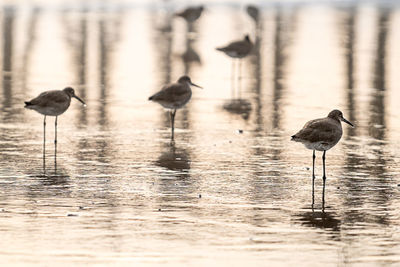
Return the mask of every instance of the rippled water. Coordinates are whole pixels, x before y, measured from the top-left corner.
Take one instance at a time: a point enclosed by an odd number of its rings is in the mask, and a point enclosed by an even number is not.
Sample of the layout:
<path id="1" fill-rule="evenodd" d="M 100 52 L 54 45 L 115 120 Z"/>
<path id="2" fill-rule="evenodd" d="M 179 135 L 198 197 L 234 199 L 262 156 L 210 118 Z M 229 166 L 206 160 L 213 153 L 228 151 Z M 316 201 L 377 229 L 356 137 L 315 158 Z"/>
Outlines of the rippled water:
<path id="1" fill-rule="evenodd" d="M 280 266 L 294 264 L 305 266 L 395 266 L 400 264 L 400 166 L 400 118 L 398 111 L 400 84 L 397 74 L 400 61 L 400 5 L 367 3 L 340 5 L 294 3 L 282 5 L 263 3 L 261 20 L 257 27 L 244 11 L 244 5 L 211 3 L 189 34 L 183 21 L 170 15 L 183 5 L 160 1 L 147 4 L 107 4 L 80 3 L 52 5 L 0 4 L 0 64 L 2 69 L 0 103 L 0 231 L 1 239 L 0 260 L 3 264 L 74 265 L 94 264 L 103 265 L 157 265 Z M 327 181 L 324 207 L 321 200 L 322 184 L 321 154 L 317 154 L 315 204 L 312 210 L 311 177 L 312 152 L 289 139 L 308 120 L 324 116 L 336 107 L 357 126 L 351 129 L 345 125 L 342 141 L 327 153 Z M 45 90 L 63 88 L 68 85 L 74 87 L 77 94 L 87 102 L 86 108 L 74 99 L 68 111 L 59 117 L 57 162 L 54 166 L 54 119 L 47 118 L 46 173 L 42 169 L 43 116 L 23 107 L 23 103 Z M 169 113 L 146 99 L 166 83 L 174 81 L 185 72 L 205 90 L 194 89 L 192 101 L 176 115 L 175 143 L 170 143 Z M 243 37 L 246 32 L 257 45 L 253 54 L 242 62 L 242 81 L 231 88 L 231 60 L 214 48 Z"/>

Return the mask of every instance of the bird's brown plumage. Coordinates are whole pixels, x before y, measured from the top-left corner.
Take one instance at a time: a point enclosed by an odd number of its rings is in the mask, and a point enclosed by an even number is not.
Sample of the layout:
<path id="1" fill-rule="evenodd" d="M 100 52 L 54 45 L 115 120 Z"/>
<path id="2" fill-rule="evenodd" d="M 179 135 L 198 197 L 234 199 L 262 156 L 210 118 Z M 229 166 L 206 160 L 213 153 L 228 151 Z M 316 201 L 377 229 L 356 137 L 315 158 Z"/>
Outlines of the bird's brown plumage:
<path id="1" fill-rule="evenodd" d="M 350 122 L 343 118 L 342 112 L 338 110 L 334 110 L 329 113 L 327 117 L 313 120 L 307 122 L 304 126 L 299 132 L 292 136 L 292 140 L 294 141 L 303 143 L 307 148 L 314 150 L 324 151 L 328 150 L 337 144 L 341 138 L 342 134 L 342 129 L 341 120 L 353 126 Z"/>
<path id="2" fill-rule="evenodd" d="M 193 22 L 197 20 L 201 15 L 204 8 L 203 6 L 200 6 L 196 7 L 189 7 L 184 10 L 180 12 L 178 12 L 174 15 L 184 18 L 186 21 L 190 22 Z"/>
<path id="3" fill-rule="evenodd" d="M 190 78 L 187 76 L 181 76 L 177 82 L 166 85 L 158 92 L 151 96 L 149 100 L 156 102 L 160 104 L 165 108 L 170 109 L 178 109 L 183 107 L 190 99 L 192 95 L 192 91 L 190 85 L 196 86 L 201 88 L 201 87 L 191 82 Z"/>
<path id="4" fill-rule="evenodd" d="M 340 122 L 334 119 L 330 118 L 320 118 L 307 122 L 301 130 L 293 136 L 293 138 L 305 141 L 312 143 L 317 142 L 322 142 L 336 144 L 340 139 L 342 135 L 342 128 Z"/>
<path id="5" fill-rule="evenodd" d="M 149 100 L 151 100 L 159 103 L 163 106 L 167 108 L 178 108 L 183 105 L 187 103 L 190 99 L 192 93 L 190 89 L 189 91 L 186 87 L 179 83 L 174 83 L 164 86 L 160 91 L 149 98 Z"/>
<path id="6" fill-rule="evenodd" d="M 61 103 L 70 100 L 71 98 L 68 94 L 64 93 L 60 93 L 60 90 L 52 90 L 50 91 L 42 92 L 39 96 L 29 101 L 31 105 L 41 106 L 45 107 L 51 105 L 55 103 Z"/>
<path id="7" fill-rule="evenodd" d="M 25 101 L 25 108 L 34 110 L 44 115 L 51 116 L 56 116 L 60 115 L 66 111 L 70 105 L 71 97 L 75 98 L 83 104 L 85 105 L 85 102 L 77 96 L 76 97 L 74 90 L 70 86 L 62 90 L 52 90 L 43 92 L 38 96 L 29 101 Z"/>
<path id="8" fill-rule="evenodd" d="M 251 41 L 250 40 L 248 35 L 246 35 L 244 39 L 239 41 L 235 41 L 231 43 L 224 47 L 216 48 L 218 50 L 223 52 L 229 56 L 235 58 L 242 58 L 246 56 L 251 52 L 253 45 Z"/>

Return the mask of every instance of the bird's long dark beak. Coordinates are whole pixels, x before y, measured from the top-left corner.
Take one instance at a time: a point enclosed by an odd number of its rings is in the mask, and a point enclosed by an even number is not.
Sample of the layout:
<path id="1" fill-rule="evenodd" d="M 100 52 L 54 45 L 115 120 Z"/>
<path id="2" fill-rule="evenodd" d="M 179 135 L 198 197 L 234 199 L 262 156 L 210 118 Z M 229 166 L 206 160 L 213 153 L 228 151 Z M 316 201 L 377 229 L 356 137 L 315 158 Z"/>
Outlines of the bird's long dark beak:
<path id="1" fill-rule="evenodd" d="M 79 101 L 85 106 L 86 106 L 86 104 L 82 99 L 75 95 L 72 96 L 77 99 Z"/>
<path id="2" fill-rule="evenodd" d="M 346 123 L 353 127 L 355 126 L 350 122 L 344 118 L 342 116 L 341 120 Z"/>
<path id="3" fill-rule="evenodd" d="M 202 89 L 204 88 L 191 82 L 190 83 L 190 84 L 201 89 Z"/>

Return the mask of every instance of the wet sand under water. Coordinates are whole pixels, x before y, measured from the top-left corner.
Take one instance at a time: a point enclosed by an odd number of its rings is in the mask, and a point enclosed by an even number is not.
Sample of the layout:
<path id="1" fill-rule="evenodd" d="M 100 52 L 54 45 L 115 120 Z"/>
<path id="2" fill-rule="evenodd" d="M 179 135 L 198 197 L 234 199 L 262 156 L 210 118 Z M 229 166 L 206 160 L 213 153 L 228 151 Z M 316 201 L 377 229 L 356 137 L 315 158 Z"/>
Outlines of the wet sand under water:
<path id="1" fill-rule="evenodd" d="M 389 7 L 371 3 L 343 6 L 318 4 L 264 5 L 258 29 L 241 8 L 219 4 L 212 5 L 195 26 L 195 33 L 187 34 L 183 21 L 169 17 L 167 11 L 179 7 L 160 3 L 154 6 L 56 7 L 0 4 L 0 31 L 3 36 L 0 57 L 2 69 L 0 127 L 0 231 L 1 237 L 0 262 L 5 265 L 121 265 L 262 266 L 354 266 L 399 265 L 400 244 L 400 166 L 400 117 L 397 109 L 400 87 L 396 72 L 400 59 L 400 6 L 394 4 Z M 356 127 L 352 129 L 343 124 L 344 132 L 341 142 L 327 153 L 326 203 L 322 210 L 322 154 L 317 152 L 316 169 L 315 206 L 312 210 L 311 177 L 312 152 L 289 138 L 309 120 L 325 116 L 333 108 L 339 108 Z M 23 108 L 23 102 L 48 89 L 61 89 L 68 85 L 74 87 L 77 94 L 87 102 L 86 109 L 73 99 L 68 111 L 58 118 L 57 170 L 54 169 L 54 118 L 47 118 L 46 175 L 42 168 L 43 116 Z M 176 80 L 184 72 L 205 90 L 193 88 L 192 101 L 176 115 L 175 143 L 170 143 L 169 113 L 146 99 L 165 84 Z M 248 31 L 256 46 L 254 54 L 243 60 L 241 88 L 231 88 L 231 60 L 214 48 L 243 37 Z"/>

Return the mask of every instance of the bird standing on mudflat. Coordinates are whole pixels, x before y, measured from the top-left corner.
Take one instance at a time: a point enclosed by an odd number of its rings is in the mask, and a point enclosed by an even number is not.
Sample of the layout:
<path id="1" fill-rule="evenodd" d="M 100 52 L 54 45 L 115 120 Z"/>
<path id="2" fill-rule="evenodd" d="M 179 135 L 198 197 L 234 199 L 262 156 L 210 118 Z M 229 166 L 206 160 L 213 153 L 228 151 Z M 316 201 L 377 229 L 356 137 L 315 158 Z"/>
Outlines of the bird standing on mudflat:
<path id="1" fill-rule="evenodd" d="M 183 107 L 191 98 L 192 94 L 191 85 L 201 88 L 203 88 L 191 82 L 191 79 L 186 75 L 180 77 L 177 82 L 164 86 L 161 90 L 150 97 L 149 98 L 150 102 L 151 101 L 157 102 L 165 108 L 170 110 L 171 124 L 171 129 L 172 133 L 171 136 L 171 140 L 174 140 L 174 121 L 176 110 Z"/>
<path id="2" fill-rule="evenodd" d="M 312 120 L 306 123 L 302 129 L 297 133 L 293 135 L 291 140 L 302 143 L 309 149 L 313 150 L 313 169 L 312 173 L 313 185 L 313 193 L 314 191 L 314 182 L 315 176 L 314 172 L 315 160 L 315 150 L 323 151 L 322 160 L 323 158 L 323 191 L 325 188 L 326 175 L 325 172 L 325 157 L 326 151 L 330 149 L 338 143 L 341 138 L 342 134 L 342 130 L 341 121 L 346 123 L 353 127 L 355 126 L 343 117 L 343 113 L 339 110 L 335 109 L 330 112 L 327 117 L 318 119 Z M 323 192 L 323 201 L 324 199 L 324 190 Z"/>
<path id="3" fill-rule="evenodd" d="M 55 151 L 56 153 L 57 139 L 57 120 L 58 116 L 64 113 L 68 109 L 70 105 L 71 99 L 73 97 L 80 101 L 84 105 L 86 105 L 84 101 L 75 95 L 74 88 L 68 87 L 62 90 L 55 90 L 45 91 L 35 98 L 29 101 L 25 101 L 25 108 L 34 110 L 43 115 L 44 115 L 44 120 L 43 127 L 44 131 L 43 154 L 43 165 L 45 169 L 45 152 L 46 120 L 46 116 L 55 116 Z"/>

